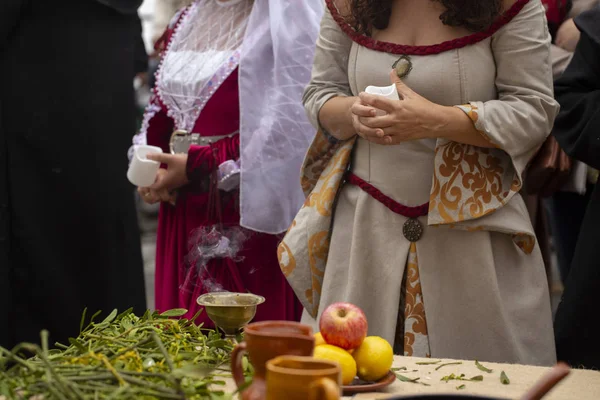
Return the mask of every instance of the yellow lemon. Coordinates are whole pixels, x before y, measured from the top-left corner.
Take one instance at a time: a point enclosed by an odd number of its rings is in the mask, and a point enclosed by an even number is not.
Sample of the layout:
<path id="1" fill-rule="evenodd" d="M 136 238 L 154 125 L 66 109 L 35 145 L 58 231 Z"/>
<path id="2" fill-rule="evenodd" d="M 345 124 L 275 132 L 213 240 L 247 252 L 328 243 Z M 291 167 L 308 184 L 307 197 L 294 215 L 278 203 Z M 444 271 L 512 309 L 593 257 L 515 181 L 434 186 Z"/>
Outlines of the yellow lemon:
<path id="1" fill-rule="evenodd" d="M 319 332 L 318 332 L 314 334 L 315 343 L 315 347 L 321 345 L 326 344 L 326 342 L 323 337 L 321 333 Z"/>
<path id="2" fill-rule="evenodd" d="M 363 342 L 354 352 L 352 356 L 356 362 L 358 369 L 358 377 L 367 381 L 376 381 L 384 377 L 389 371 L 392 366 L 393 360 L 393 350 L 391 345 L 383 338 L 374 336 L 370 336 L 365 338 Z"/>
<path id="3" fill-rule="evenodd" d="M 332 345 L 324 344 L 315 347 L 314 352 L 314 358 L 324 360 L 333 361 L 337 362 L 340 366 L 342 374 L 342 385 L 350 385 L 356 376 L 357 370 L 357 366 L 355 361 L 351 355 L 344 349 Z"/>

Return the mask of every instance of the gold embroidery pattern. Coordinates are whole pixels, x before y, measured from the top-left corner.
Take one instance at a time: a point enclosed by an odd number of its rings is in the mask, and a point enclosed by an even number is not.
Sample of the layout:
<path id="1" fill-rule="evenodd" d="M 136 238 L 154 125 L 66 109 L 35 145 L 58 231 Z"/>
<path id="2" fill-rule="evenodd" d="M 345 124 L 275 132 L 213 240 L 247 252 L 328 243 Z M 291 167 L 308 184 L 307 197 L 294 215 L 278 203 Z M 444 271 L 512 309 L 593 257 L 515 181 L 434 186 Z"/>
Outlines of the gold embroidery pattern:
<path id="1" fill-rule="evenodd" d="M 528 234 L 524 233 L 519 233 L 514 235 L 513 236 L 513 240 L 518 247 L 526 254 L 530 254 L 533 252 L 535 245 L 535 238 Z"/>
<path id="2" fill-rule="evenodd" d="M 406 287 L 404 331 L 404 356 L 428 357 L 430 353 L 430 348 L 428 336 L 428 331 L 418 265 L 418 260 L 415 243 L 411 243 L 408 258 L 406 269 Z"/>
<path id="3" fill-rule="evenodd" d="M 293 272 L 296 267 L 296 262 L 294 257 L 290 249 L 285 242 L 281 242 L 277 250 L 277 254 L 281 269 L 285 277 L 287 277 Z"/>
<path id="4" fill-rule="evenodd" d="M 302 166 L 301 186 L 307 198 L 316 185 L 318 180 L 326 167 L 329 161 L 339 146 L 331 144 L 327 139 L 324 134 L 318 131 L 308 151 Z"/>
<path id="5" fill-rule="evenodd" d="M 429 222 L 447 224 L 479 218 L 493 212 L 506 203 L 512 192 L 513 181 L 512 177 L 507 183 L 505 171 L 510 170 L 510 160 L 501 158 L 494 154 L 495 149 L 483 149 L 454 142 L 448 142 L 436 147 L 435 164 L 436 171 L 430 198 L 430 213 L 433 213 L 433 219 L 438 213 L 440 220 Z"/>
<path id="6" fill-rule="evenodd" d="M 280 267 L 304 307 L 313 317 L 317 315 L 326 263 L 329 250 L 329 235 L 335 198 L 341 186 L 345 172 L 349 163 L 352 150 L 356 139 L 333 144 L 328 141 L 322 133 L 318 132 L 308 152 L 304 162 L 302 171 L 301 184 L 307 198 L 304 204 L 280 245 L 278 249 L 278 256 Z"/>
<path id="7" fill-rule="evenodd" d="M 506 204 L 514 195 L 520 191 L 522 184 L 520 177 L 513 167 L 511 158 L 482 130 L 478 128 L 479 132 L 497 148 L 484 148 L 448 141 L 438 141 L 435 152 L 434 176 L 430 196 L 429 225 L 448 225 L 452 228 L 471 230 L 468 226 L 454 224 L 475 219 L 491 214 Z M 531 249 L 536 239 L 530 234 L 513 234 L 514 242 L 524 251 Z M 477 126 L 480 118 L 479 111 L 475 104 L 457 105 Z M 476 229 L 487 229 L 483 226 Z"/>

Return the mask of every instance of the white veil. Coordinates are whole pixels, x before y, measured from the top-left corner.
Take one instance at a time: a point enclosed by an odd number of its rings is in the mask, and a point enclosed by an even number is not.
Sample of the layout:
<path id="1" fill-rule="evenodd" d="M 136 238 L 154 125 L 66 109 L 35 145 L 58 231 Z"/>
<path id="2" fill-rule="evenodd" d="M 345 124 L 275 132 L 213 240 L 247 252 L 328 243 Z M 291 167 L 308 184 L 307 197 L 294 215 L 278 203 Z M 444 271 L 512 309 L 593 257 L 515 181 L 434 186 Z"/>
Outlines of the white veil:
<path id="1" fill-rule="evenodd" d="M 240 209 L 242 226 L 255 231 L 276 234 L 286 231 L 305 200 L 300 185 L 300 170 L 303 159 L 315 132 L 307 117 L 302 104 L 302 94 L 310 79 L 315 45 L 324 8 L 322 0 L 255 0 L 242 48 L 239 73 L 241 119 L 240 142 L 241 166 Z"/>
<path id="2" fill-rule="evenodd" d="M 187 10 L 175 32 L 157 75 L 159 79 L 156 92 L 166 106 L 178 129 L 191 130 L 200 112 L 210 97 L 239 63 L 239 92 L 241 117 L 240 138 L 241 177 L 240 182 L 240 200 L 241 226 L 255 231 L 274 234 L 282 233 L 287 229 L 305 200 L 300 184 L 300 169 L 305 154 L 315 133 L 302 105 L 302 93 L 310 80 L 315 46 L 324 9 L 324 0 L 254 0 L 247 22 L 241 17 L 246 11 L 246 0 L 221 0 L 221 5 L 228 7 L 229 13 L 219 13 L 216 0 L 197 0 Z M 140 132 L 134 137 L 130 157 L 136 145 L 145 144 L 149 120 L 161 109 L 156 104 L 149 104 Z M 237 34 L 245 27 L 241 47 Z M 245 21 L 238 25 L 230 22 L 240 18 Z"/>

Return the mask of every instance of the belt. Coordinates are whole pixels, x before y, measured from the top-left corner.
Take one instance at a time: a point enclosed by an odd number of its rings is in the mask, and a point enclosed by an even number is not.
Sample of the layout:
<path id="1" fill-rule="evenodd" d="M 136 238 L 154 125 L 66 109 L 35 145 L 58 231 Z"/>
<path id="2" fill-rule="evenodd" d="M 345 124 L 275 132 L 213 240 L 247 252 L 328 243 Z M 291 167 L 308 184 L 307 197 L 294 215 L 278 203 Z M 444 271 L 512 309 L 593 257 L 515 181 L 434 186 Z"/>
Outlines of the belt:
<path id="1" fill-rule="evenodd" d="M 170 139 L 169 146 L 171 154 L 187 154 L 191 145 L 203 146 L 207 146 L 220 140 L 232 137 L 238 134 L 239 130 L 227 135 L 215 136 L 202 136 L 198 133 L 192 133 L 182 130 L 175 130 L 172 134 Z"/>
<path id="2" fill-rule="evenodd" d="M 408 241 L 415 242 L 421 238 L 423 232 L 423 228 L 417 218 L 428 214 L 429 207 L 429 203 L 425 203 L 419 206 L 411 207 L 399 203 L 382 193 L 381 191 L 359 177 L 348 171 L 346 178 L 346 183 L 359 187 L 373 198 L 381 203 L 393 212 L 408 218 L 403 226 L 403 234 Z"/>

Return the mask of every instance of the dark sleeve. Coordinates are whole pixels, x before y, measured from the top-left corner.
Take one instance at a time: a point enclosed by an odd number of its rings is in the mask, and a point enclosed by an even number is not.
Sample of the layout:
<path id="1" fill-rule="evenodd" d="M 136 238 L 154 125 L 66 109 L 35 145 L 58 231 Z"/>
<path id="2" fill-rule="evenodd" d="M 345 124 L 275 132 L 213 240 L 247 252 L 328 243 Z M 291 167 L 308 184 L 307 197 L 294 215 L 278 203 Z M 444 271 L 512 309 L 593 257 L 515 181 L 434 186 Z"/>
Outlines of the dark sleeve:
<path id="1" fill-rule="evenodd" d="M 561 77 L 555 82 L 555 95 L 561 106 L 561 111 L 555 121 L 553 133 L 559 143 L 567 154 L 595 168 L 600 169 L 600 44 L 583 32 L 571 62 Z"/>
<path id="2" fill-rule="evenodd" d="M 19 22 L 26 5 L 30 1 L 26 0 L 0 0 L 0 51 L 3 49 L 11 34 Z"/>

